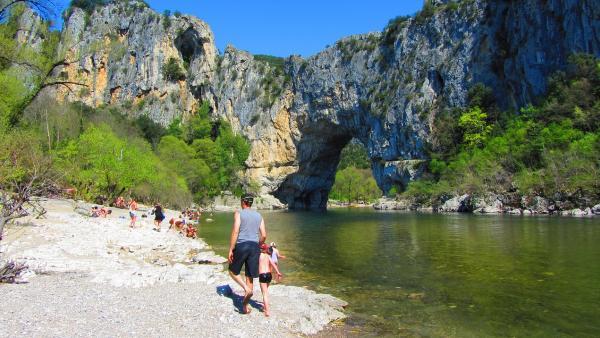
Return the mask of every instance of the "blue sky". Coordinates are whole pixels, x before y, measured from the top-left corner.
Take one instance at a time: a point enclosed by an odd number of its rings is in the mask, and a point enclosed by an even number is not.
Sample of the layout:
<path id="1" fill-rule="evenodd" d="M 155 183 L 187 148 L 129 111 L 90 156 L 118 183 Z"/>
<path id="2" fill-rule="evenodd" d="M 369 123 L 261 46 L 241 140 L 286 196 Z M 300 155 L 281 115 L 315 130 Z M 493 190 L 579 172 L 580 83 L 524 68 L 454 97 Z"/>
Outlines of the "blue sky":
<path id="1" fill-rule="evenodd" d="M 247 50 L 254 54 L 267 54 L 279 56 L 298 54 L 309 56 L 314 54 L 343 37 L 350 35 L 375 31 L 381 31 L 390 19 L 400 15 L 415 14 L 422 6 L 424 0 L 374 0 L 368 1 L 346 0 L 298 0 L 294 1 L 278 0 L 256 0 L 236 1 L 214 0 L 210 1 L 200 0 L 171 1 L 167 0 L 147 0 L 151 7 L 161 13 L 166 9 L 194 15 L 207 22 L 213 30 L 218 49 L 222 52 L 227 44 L 231 44 L 240 49 Z M 64 9 L 68 4 L 69 0 L 59 0 Z"/>

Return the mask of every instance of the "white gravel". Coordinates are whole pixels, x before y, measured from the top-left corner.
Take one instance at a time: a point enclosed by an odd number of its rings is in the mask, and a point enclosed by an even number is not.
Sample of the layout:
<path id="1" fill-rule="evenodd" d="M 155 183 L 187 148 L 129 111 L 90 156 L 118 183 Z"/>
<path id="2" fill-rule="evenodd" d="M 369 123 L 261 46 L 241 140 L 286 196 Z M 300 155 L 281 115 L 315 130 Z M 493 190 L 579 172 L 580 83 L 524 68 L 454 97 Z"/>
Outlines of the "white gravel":
<path id="1" fill-rule="evenodd" d="M 88 218 L 72 212 L 78 203 L 62 200 L 51 200 L 43 203 L 49 212 L 43 220 L 23 220 L 28 226 L 12 226 L 8 231 L 0 249 L 3 258 L 25 262 L 31 269 L 27 284 L 1 284 L 0 337 L 26 336 L 30 337 L 81 336 L 200 336 L 215 337 L 288 336 L 315 334 L 333 321 L 344 318 L 343 309 L 346 303 L 333 297 L 297 287 L 277 285 L 270 288 L 272 308 L 271 317 L 266 318 L 260 310 L 262 297 L 256 282 L 251 314 L 245 315 L 238 313 L 242 290 L 224 272 L 223 258 L 214 254 L 203 241 L 185 238 L 173 232 L 154 232 L 150 220 L 143 220 L 139 228 L 129 230 L 125 210 L 118 210 L 108 219 Z M 193 264 L 194 258 L 210 264 Z M 175 214 L 171 211 L 167 211 L 167 219 Z"/>

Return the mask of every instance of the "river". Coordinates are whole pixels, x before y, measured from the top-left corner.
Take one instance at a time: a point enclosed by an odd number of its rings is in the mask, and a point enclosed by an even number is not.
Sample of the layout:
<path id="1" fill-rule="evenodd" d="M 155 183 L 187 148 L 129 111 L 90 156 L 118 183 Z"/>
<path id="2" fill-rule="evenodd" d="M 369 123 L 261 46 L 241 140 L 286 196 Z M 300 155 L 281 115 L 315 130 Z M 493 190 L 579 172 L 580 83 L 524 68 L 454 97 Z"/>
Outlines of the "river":
<path id="1" fill-rule="evenodd" d="M 393 212 L 379 212 L 368 209 L 337 209 L 322 213 L 296 212 L 262 212 L 267 226 L 268 241 L 276 241 L 281 252 L 288 257 L 280 263 L 286 284 L 305 286 L 318 292 L 331 294 L 348 301 L 349 324 L 366 335 L 441 336 L 464 337 L 501 336 L 529 337 L 534 336 L 600 336 L 600 218 L 536 217 L 459 214 L 428 214 Z M 201 222 L 200 234 L 219 254 L 226 255 L 233 213 L 214 213 L 214 222 Z"/>

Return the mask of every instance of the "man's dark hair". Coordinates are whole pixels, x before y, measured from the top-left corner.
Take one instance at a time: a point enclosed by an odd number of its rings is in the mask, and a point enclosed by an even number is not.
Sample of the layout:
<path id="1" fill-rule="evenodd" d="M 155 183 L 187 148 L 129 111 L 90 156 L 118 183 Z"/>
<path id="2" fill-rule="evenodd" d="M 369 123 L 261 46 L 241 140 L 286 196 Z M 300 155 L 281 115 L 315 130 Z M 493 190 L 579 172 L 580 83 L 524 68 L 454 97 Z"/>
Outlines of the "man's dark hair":
<path id="1" fill-rule="evenodd" d="M 244 202 L 246 205 L 251 206 L 252 206 L 254 198 L 254 196 L 250 194 L 244 194 L 243 196 L 242 194 L 241 201 Z"/>

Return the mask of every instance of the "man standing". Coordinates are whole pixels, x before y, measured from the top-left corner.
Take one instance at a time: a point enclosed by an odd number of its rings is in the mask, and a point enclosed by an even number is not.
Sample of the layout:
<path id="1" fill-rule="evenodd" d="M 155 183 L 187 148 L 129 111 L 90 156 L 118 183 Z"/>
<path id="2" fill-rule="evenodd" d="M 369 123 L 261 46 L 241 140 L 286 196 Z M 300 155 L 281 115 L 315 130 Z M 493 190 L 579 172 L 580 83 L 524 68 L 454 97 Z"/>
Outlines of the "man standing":
<path id="1" fill-rule="evenodd" d="M 228 257 L 229 265 L 229 272 L 232 279 L 240 285 L 244 290 L 245 294 L 243 300 L 243 313 L 248 314 L 250 311 L 248 304 L 253 294 L 253 279 L 258 278 L 259 270 L 260 245 L 266 240 L 266 231 L 264 221 L 262 217 L 257 211 L 250 209 L 253 203 L 253 195 L 246 194 L 241 197 L 241 206 L 242 210 L 234 212 L 234 221 L 230 239 L 230 245 Z M 245 267 L 246 282 L 241 278 L 240 273 L 243 264 Z"/>

